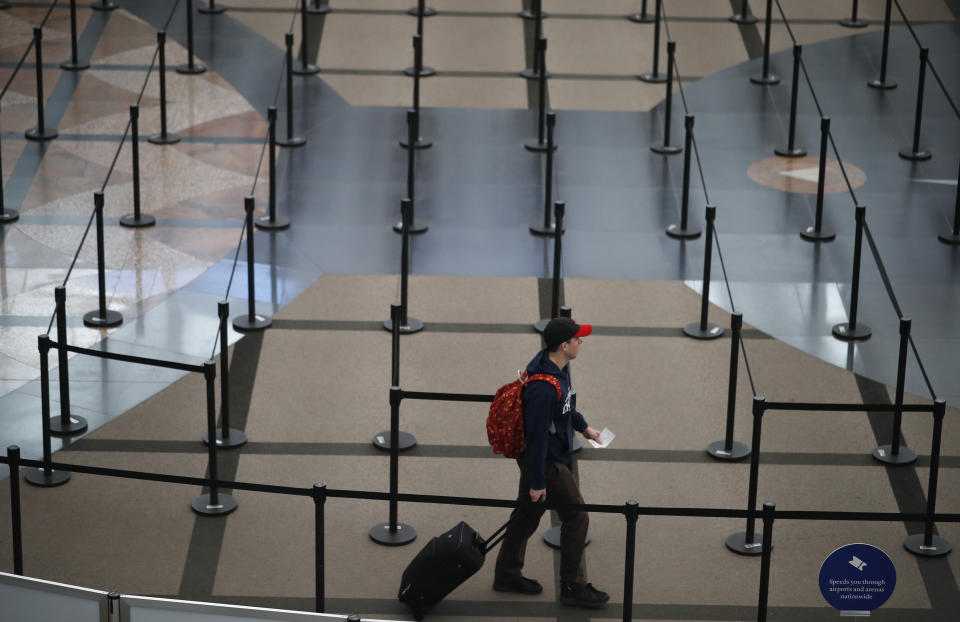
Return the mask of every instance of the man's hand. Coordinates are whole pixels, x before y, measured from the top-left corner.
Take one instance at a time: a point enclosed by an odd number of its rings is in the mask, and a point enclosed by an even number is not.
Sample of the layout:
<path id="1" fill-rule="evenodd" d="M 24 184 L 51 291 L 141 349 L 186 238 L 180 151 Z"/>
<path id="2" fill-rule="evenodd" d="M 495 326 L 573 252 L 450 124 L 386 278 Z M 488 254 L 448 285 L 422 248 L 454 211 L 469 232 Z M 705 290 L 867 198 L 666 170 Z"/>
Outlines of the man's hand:
<path id="1" fill-rule="evenodd" d="M 546 489 L 542 489 L 538 490 L 534 489 L 529 490 L 530 497 L 532 502 L 546 501 Z"/>
<path id="2" fill-rule="evenodd" d="M 588 426 L 583 432 L 583 436 L 589 439 L 599 442 L 600 432 Z"/>

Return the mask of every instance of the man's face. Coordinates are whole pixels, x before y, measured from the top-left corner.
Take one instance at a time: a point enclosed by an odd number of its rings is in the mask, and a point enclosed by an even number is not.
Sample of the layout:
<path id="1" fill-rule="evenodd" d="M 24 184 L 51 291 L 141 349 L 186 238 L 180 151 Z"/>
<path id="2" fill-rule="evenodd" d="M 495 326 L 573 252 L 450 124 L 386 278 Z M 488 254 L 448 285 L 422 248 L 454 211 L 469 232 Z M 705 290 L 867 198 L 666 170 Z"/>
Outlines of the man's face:
<path id="1" fill-rule="evenodd" d="M 578 337 L 575 337 L 562 344 L 562 348 L 567 357 L 571 359 L 575 359 L 579 353 L 582 342 L 582 338 Z"/>

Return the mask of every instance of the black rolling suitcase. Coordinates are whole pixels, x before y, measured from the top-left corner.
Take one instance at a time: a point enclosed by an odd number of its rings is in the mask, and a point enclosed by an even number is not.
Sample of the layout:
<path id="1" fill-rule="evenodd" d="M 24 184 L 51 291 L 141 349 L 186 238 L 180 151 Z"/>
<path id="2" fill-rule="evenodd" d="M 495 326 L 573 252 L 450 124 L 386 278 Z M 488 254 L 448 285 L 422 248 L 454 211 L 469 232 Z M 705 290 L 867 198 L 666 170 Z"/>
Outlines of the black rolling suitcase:
<path id="1" fill-rule="evenodd" d="M 506 530 L 507 523 L 495 532 L 489 544 L 474 530 L 463 521 L 440 536 L 432 538 L 410 563 L 403 573 L 398 598 L 411 609 L 416 619 L 420 620 L 426 612 L 482 567 L 486 554 L 503 539 L 496 537 Z"/>

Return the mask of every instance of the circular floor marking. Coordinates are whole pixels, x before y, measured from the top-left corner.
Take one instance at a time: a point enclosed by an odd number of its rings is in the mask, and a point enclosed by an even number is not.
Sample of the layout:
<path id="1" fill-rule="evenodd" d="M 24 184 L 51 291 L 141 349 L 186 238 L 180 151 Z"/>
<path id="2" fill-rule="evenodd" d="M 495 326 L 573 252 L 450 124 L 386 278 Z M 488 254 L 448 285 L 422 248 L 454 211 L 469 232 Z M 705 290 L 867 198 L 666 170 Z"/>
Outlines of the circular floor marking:
<path id="1" fill-rule="evenodd" d="M 747 174 L 755 182 L 766 187 L 786 192 L 809 194 L 816 194 L 819 175 L 819 159 L 809 156 L 798 158 L 772 157 L 756 162 L 748 167 Z M 826 163 L 824 193 L 836 193 L 848 191 L 840 165 L 837 160 L 828 159 Z M 844 168 L 854 190 L 863 185 L 867 178 L 863 170 L 845 161 Z"/>

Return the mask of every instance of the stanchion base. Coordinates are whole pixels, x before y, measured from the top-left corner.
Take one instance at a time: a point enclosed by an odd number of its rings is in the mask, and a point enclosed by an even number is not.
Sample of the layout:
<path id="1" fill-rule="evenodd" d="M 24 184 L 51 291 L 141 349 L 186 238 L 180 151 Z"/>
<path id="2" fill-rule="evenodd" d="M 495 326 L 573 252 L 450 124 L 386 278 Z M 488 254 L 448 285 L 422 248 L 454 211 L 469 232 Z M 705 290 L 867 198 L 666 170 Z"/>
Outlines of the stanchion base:
<path id="1" fill-rule="evenodd" d="M 834 240 L 836 236 L 834 232 L 827 230 L 816 231 L 815 226 L 809 226 L 799 232 L 800 237 L 805 240 L 811 242 L 826 242 Z"/>
<path id="2" fill-rule="evenodd" d="M 750 556 L 762 555 L 763 550 L 762 533 L 758 531 L 754 535 L 753 540 L 748 542 L 746 538 L 746 532 L 737 532 L 731 535 L 726 539 L 725 544 L 730 550 L 738 554 Z"/>
<path id="3" fill-rule="evenodd" d="M 780 78 L 774 74 L 770 73 L 766 75 L 762 74 L 757 74 L 749 78 L 750 82 L 754 84 L 763 85 L 774 85 L 779 84 Z"/>
<path id="4" fill-rule="evenodd" d="M 677 145 L 660 144 L 650 145 L 650 150 L 656 153 L 664 155 L 670 155 L 682 153 L 683 148 Z"/>
<path id="5" fill-rule="evenodd" d="M 536 14 L 529 10 L 524 10 L 518 14 L 521 18 L 529 20 L 535 20 L 537 16 Z M 548 17 L 548 13 L 541 11 L 541 19 L 544 19 Z"/>
<path id="6" fill-rule="evenodd" d="M 52 470 L 46 473 L 41 469 L 29 469 L 24 476 L 24 480 L 31 485 L 39 487 L 53 487 L 62 485 L 69 481 L 72 475 L 69 472 Z"/>
<path id="7" fill-rule="evenodd" d="M 544 152 L 548 151 L 548 142 L 540 142 L 538 138 L 530 139 L 524 143 L 524 148 L 529 151 L 536 152 Z M 556 150 L 558 147 L 555 143 L 552 148 Z"/>
<path id="8" fill-rule="evenodd" d="M 295 136 L 282 139 L 276 139 L 275 144 L 281 147 L 290 148 L 300 147 L 306 145 L 306 139 L 302 137 Z"/>
<path id="9" fill-rule="evenodd" d="M 960 244 L 960 235 L 955 234 L 952 229 L 947 229 L 938 234 L 938 238 L 941 242 L 952 245 L 956 245 Z M 9 222 L 4 220 L 0 217 L 0 222 Z M 5 214 L 14 210 L 9 210 L 3 214 Z M 14 220 L 17 218 L 14 215 Z"/>
<path id="10" fill-rule="evenodd" d="M 701 330 L 700 321 L 692 322 L 684 326 L 683 331 L 686 336 L 700 340 L 710 340 L 721 337 L 724 333 L 723 328 L 713 323 L 708 322 L 705 330 Z"/>
<path id="11" fill-rule="evenodd" d="M 555 526 L 548 529 L 543 533 L 542 537 L 545 544 L 554 549 L 559 550 L 560 548 L 561 532 L 561 526 Z M 583 546 L 590 544 L 592 538 L 588 532 Z"/>
<path id="12" fill-rule="evenodd" d="M 101 11 L 108 11 L 113 10 L 118 8 L 118 5 L 111 0 L 104 2 L 95 2 L 90 5 L 90 9 Z"/>
<path id="13" fill-rule="evenodd" d="M 58 135 L 58 133 L 56 129 L 45 128 L 43 132 L 41 132 L 35 127 L 25 132 L 25 137 L 27 140 L 39 142 L 55 139 Z"/>
<path id="14" fill-rule="evenodd" d="M 423 16 L 426 17 L 434 16 L 437 14 L 437 10 L 433 8 L 425 6 L 423 12 Z M 416 16 L 419 14 L 419 7 L 411 7 L 407 12 L 409 15 Z"/>
<path id="15" fill-rule="evenodd" d="M 117 326 L 123 322 L 123 318 L 122 314 L 116 311 L 107 309 L 102 317 L 98 309 L 85 314 L 83 320 L 85 326 L 95 328 L 107 328 Z"/>
<path id="16" fill-rule="evenodd" d="M 677 239 L 691 239 L 698 238 L 701 234 L 701 230 L 697 227 L 693 226 L 686 229 L 681 228 L 681 224 L 671 224 L 665 231 L 668 236 Z"/>
<path id="17" fill-rule="evenodd" d="M 231 449 L 239 447 L 247 443 L 248 439 L 243 431 L 232 428 L 229 429 L 229 436 L 224 440 L 222 428 L 217 428 L 215 436 L 215 441 L 217 449 Z M 208 446 L 209 440 L 208 434 L 203 434 L 203 443 Z"/>
<path id="18" fill-rule="evenodd" d="M 417 442 L 415 436 L 406 432 L 400 431 L 399 435 L 397 451 L 405 451 L 415 446 Z M 373 439 L 373 443 L 375 447 L 389 452 L 391 448 L 390 437 L 390 430 L 379 433 Z"/>
<path id="19" fill-rule="evenodd" d="M 650 14 L 644 13 L 636 13 L 626 16 L 631 21 L 637 23 L 651 23 L 655 22 L 655 16 Z"/>
<path id="20" fill-rule="evenodd" d="M 402 523 L 397 523 L 395 532 L 391 533 L 389 523 L 381 523 L 372 528 L 369 533 L 370 539 L 379 544 L 386 546 L 400 546 L 408 544 L 416 539 L 417 535 L 416 531 L 412 526 Z"/>
<path id="21" fill-rule="evenodd" d="M 80 62 L 74 63 L 70 61 L 63 61 L 60 65 L 61 69 L 69 71 L 80 71 L 90 68 L 90 63 L 81 61 Z"/>
<path id="22" fill-rule="evenodd" d="M 533 235 L 551 237 L 555 236 L 556 232 L 556 226 L 554 222 L 545 227 L 541 220 L 537 222 L 533 223 L 528 228 Z M 564 231 L 561 233 L 565 233 L 565 229 Z"/>
<path id="23" fill-rule="evenodd" d="M 424 323 L 420 320 L 409 316 L 406 324 L 401 324 L 399 332 L 402 334 L 410 334 L 418 332 L 424 329 Z M 393 325 L 391 320 L 387 320 L 384 324 L 385 330 L 392 332 Z"/>
<path id="24" fill-rule="evenodd" d="M 867 85 L 872 88 L 882 90 L 888 90 L 892 89 L 897 88 L 897 83 L 893 81 L 882 81 L 878 79 L 867 81 Z"/>
<path id="25" fill-rule="evenodd" d="M 408 233 L 412 235 L 421 234 L 428 232 L 429 226 L 420 221 L 413 221 L 408 228 Z M 393 231 L 397 233 L 402 233 L 403 229 L 402 222 L 401 220 L 392 226 Z"/>
<path id="26" fill-rule="evenodd" d="M 901 446 L 897 455 L 892 454 L 892 449 L 891 445 L 883 445 L 876 448 L 872 454 L 875 459 L 883 463 L 893 465 L 904 465 L 914 463 L 917 459 L 917 453 L 908 447 Z"/>
<path id="27" fill-rule="evenodd" d="M 539 320 L 533 324 L 533 329 L 537 332 L 542 334 L 545 329 L 546 325 L 552 320 L 549 318 L 546 318 Z"/>
<path id="28" fill-rule="evenodd" d="M 913 151 L 912 147 L 906 147 L 898 151 L 898 154 L 901 158 L 912 161 L 923 161 L 931 159 L 932 153 L 929 151 L 922 149 L 917 151 Z"/>
<path id="29" fill-rule="evenodd" d="M 332 9 L 329 4 L 321 4 L 319 5 L 311 5 L 307 7 L 306 11 L 308 14 L 315 15 L 330 13 Z"/>
<path id="30" fill-rule="evenodd" d="M 660 73 L 649 72 L 639 75 L 638 77 L 640 80 L 648 83 L 665 83 L 667 80 L 667 75 L 664 73 Z"/>
<path id="31" fill-rule="evenodd" d="M 526 68 L 520 72 L 520 76 L 529 80 L 539 80 L 540 76 L 539 70 L 532 68 Z M 547 71 L 546 74 L 546 78 L 550 78 L 552 76 L 551 72 Z"/>
<path id="32" fill-rule="evenodd" d="M 308 63 L 305 68 L 301 62 L 295 62 L 292 71 L 293 74 L 301 76 L 305 76 L 314 75 L 320 72 L 320 68 L 316 65 Z"/>
<path id="33" fill-rule="evenodd" d="M 224 13 L 226 11 L 226 7 L 223 5 L 215 3 L 212 7 L 208 4 L 201 5 L 198 9 L 198 13 L 211 15 Z"/>
<path id="34" fill-rule="evenodd" d="M 431 67 L 427 66 L 422 66 L 419 75 L 421 78 L 433 76 L 437 73 L 435 69 Z M 415 67 L 408 67 L 403 70 L 404 75 L 411 77 L 413 77 L 415 73 Z"/>
<path id="35" fill-rule="evenodd" d="M 423 149 L 430 148 L 433 144 L 431 140 L 422 137 L 418 137 L 414 144 L 415 149 Z M 408 142 L 407 137 L 403 137 L 398 140 L 400 145 L 404 149 L 408 148 Z"/>
<path id="36" fill-rule="evenodd" d="M 1 224 L 16 222 L 19 218 L 19 211 L 12 209 L 0 209 L 0 222 Z"/>
<path id="37" fill-rule="evenodd" d="M 126 227 L 135 228 L 140 228 L 152 226 L 156 224 L 156 220 L 153 215 L 141 213 L 139 217 L 134 214 L 129 214 L 122 216 L 119 220 L 119 224 Z"/>
<path id="38" fill-rule="evenodd" d="M 845 341 L 860 340 L 868 339 L 872 335 L 872 331 L 866 324 L 858 323 L 852 330 L 848 321 L 834 325 L 832 329 L 832 333 L 835 338 Z"/>
<path id="39" fill-rule="evenodd" d="M 751 14 L 744 15 L 742 14 L 733 14 L 728 21 L 739 24 L 748 25 L 753 24 L 758 22 L 758 18 Z"/>
<path id="40" fill-rule="evenodd" d="M 280 215 L 275 216 L 274 220 L 271 221 L 269 215 L 259 217 L 255 220 L 254 224 L 257 229 L 271 231 L 288 229 L 291 223 L 289 219 Z"/>
<path id="41" fill-rule="evenodd" d="M 791 149 L 787 147 L 782 148 L 776 148 L 774 151 L 776 156 L 792 158 L 798 157 L 802 157 L 807 155 L 807 151 L 805 149 L 797 147 Z"/>
<path id="42" fill-rule="evenodd" d="M 916 555 L 924 557 L 941 557 L 947 555 L 952 549 L 950 543 L 945 539 L 936 535 L 932 535 L 930 546 L 924 546 L 924 534 L 916 534 L 907 537 L 904 542 L 904 547 L 910 552 Z"/>
<path id="43" fill-rule="evenodd" d="M 165 135 L 159 133 L 148 136 L 148 142 L 157 145 L 166 145 L 175 144 L 181 141 L 181 137 L 174 133 L 168 133 Z"/>
<path id="44" fill-rule="evenodd" d="M 206 72 L 207 68 L 203 65 L 199 63 L 194 63 L 193 65 L 187 64 L 178 65 L 175 69 L 177 73 L 188 75 L 197 75 Z"/>
<path id="45" fill-rule="evenodd" d="M 263 330 L 272 326 L 272 318 L 258 314 L 255 314 L 251 320 L 249 314 L 244 314 L 234 319 L 232 324 L 234 329 L 240 332 L 253 332 Z"/>
<path id="46" fill-rule="evenodd" d="M 864 20 L 860 19 L 845 18 L 837 22 L 842 26 L 849 28 L 863 28 L 869 25 L 869 21 Z"/>
<path id="47" fill-rule="evenodd" d="M 220 516 L 228 514 L 237 509 L 238 504 L 235 498 L 231 495 L 218 492 L 218 501 L 216 505 L 211 505 L 210 494 L 203 494 L 196 498 L 191 502 L 191 506 L 194 512 L 203 516 Z"/>
<path id="48" fill-rule="evenodd" d="M 71 414 L 66 425 L 61 424 L 61 417 L 58 415 L 50 418 L 50 434 L 56 436 L 71 436 L 83 433 L 87 430 L 88 426 L 87 420 L 79 415 Z"/>
<path id="49" fill-rule="evenodd" d="M 716 459 L 726 461 L 734 461 L 743 459 L 749 456 L 751 452 L 751 448 L 744 443 L 738 441 L 734 441 L 729 452 L 725 450 L 726 441 L 717 441 L 708 445 L 707 452 L 710 456 Z"/>

